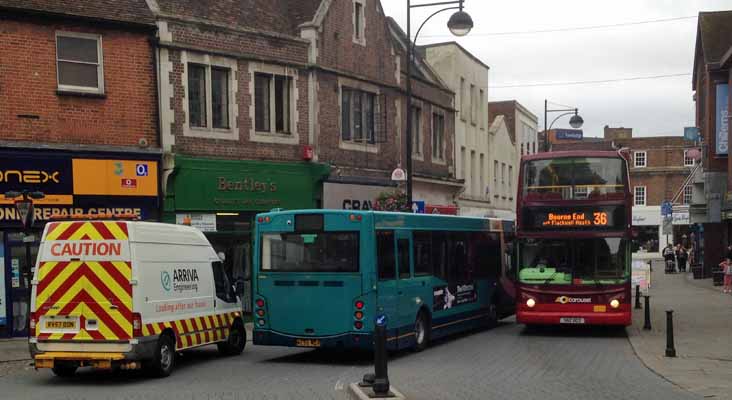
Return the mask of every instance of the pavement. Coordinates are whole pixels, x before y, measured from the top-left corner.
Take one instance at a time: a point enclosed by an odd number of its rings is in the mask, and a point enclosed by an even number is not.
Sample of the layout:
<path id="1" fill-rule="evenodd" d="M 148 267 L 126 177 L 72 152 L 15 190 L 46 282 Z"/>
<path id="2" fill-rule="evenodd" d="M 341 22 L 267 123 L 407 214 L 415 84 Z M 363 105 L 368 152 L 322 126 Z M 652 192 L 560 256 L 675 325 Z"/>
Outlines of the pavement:
<path id="1" fill-rule="evenodd" d="M 694 280 L 690 273 L 665 274 L 662 261 L 653 263 L 652 287 L 649 291 L 651 304 L 651 322 L 652 328 L 649 332 L 642 329 L 644 322 L 644 310 L 634 310 L 633 326 L 627 329 L 629 338 L 634 350 L 646 366 L 675 385 L 691 392 L 708 398 L 732 400 L 732 295 L 721 293 L 721 288 L 712 286 L 711 279 Z M 674 339 L 677 358 L 665 357 L 666 342 L 666 310 L 673 310 Z"/>

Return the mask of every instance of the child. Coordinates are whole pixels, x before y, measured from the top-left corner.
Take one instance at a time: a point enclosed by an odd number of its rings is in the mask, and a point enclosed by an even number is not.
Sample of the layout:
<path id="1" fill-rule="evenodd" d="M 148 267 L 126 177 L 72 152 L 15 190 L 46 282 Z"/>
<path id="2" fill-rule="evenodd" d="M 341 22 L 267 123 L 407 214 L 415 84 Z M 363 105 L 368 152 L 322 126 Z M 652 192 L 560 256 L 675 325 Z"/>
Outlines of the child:
<path id="1" fill-rule="evenodd" d="M 724 274 L 724 280 L 723 293 L 732 293 L 732 259 L 728 258 L 719 265 L 722 269 Z"/>

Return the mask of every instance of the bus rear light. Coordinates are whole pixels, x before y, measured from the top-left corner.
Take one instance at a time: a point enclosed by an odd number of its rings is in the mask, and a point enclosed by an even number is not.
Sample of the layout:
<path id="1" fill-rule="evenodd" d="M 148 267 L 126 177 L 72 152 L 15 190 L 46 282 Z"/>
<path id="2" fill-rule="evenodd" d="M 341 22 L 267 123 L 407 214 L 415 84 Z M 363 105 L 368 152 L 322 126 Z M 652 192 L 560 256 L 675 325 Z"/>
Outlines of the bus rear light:
<path id="1" fill-rule="evenodd" d="M 268 216 L 264 218 L 265 222 L 266 223 L 267 223 L 271 222 L 271 218 Z"/>
<path id="2" fill-rule="evenodd" d="M 264 326 L 265 324 L 265 320 L 260 318 L 257 322 L 259 326 Z"/>
<path id="3" fill-rule="evenodd" d="M 256 313 L 259 317 L 263 317 L 265 313 L 263 309 L 258 309 L 256 312 Z"/>
<path id="4" fill-rule="evenodd" d="M 364 302 L 360 300 L 359 300 L 355 302 L 355 308 L 358 310 L 362 310 L 364 307 Z"/>
<path id="5" fill-rule="evenodd" d="M 356 311 L 354 315 L 354 317 L 358 320 L 364 319 L 363 318 L 363 312 L 361 311 Z"/>
<path id="6" fill-rule="evenodd" d="M 132 317 L 133 337 L 141 337 L 143 336 L 141 314 L 139 313 L 134 313 L 133 312 Z"/>
<path id="7" fill-rule="evenodd" d="M 612 301 L 611 299 L 610 306 L 613 308 L 618 308 L 620 304 L 619 300 L 615 299 L 613 299 Z"/>
<path id="8" fill-rule="evenodd" d="M 349 217 L 350 221 L 354 222 L 358 221 L 362 221 L 362 217 L 361 215 L 351 214 Z"/>
<path id="9" fill-rule="evenodd" d="M 255 303 L 257 307 L 262 308 L 263 308 L 265 304 L 264 300 L 260 298 L 261 299 L 257 299 Z"/>
<path id="10" fill-rule="evenodd" d="M 361 321 L 358 321 L 354 322 L 354 327 L 358 330 L 362 329 L 363 327 L 363 322 Z"/>
<path id="11" fill-rule="evenodd" d="M 526 304 L 529 308 L 533 308 L 536 304 L 536 302 L 533 298 L 529 298 L 526 302 Z"/>
<path id="12" fill-rule="evenodd" d="M 264 222 L 264 218 L 263 217 L 259 217 L 258 220 L 259 223 L 263 223 Z"/>

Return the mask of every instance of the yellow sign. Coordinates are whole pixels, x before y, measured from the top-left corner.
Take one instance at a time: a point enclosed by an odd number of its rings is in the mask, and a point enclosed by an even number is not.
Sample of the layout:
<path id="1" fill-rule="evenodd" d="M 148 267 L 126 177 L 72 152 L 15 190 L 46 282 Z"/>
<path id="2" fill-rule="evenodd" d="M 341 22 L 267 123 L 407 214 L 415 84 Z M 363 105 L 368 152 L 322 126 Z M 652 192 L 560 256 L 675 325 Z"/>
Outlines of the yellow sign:
<path id="1" fill-rule="evenodd" d="M 158 196 L 158 178 L 157 163 L 150 161 L 122 160 L 73 159 L 73 190 L 75 195 L 100 195 L 123 196 Z"/>
<path id="2" fill-rule="evenodd" d="M 45 327 L 48 329 L 75 329 L 76 327 L 76 321 L 72 320 L 66 321 L 55 321 L 51 320 L 53 321 L 46 321 Z"/>

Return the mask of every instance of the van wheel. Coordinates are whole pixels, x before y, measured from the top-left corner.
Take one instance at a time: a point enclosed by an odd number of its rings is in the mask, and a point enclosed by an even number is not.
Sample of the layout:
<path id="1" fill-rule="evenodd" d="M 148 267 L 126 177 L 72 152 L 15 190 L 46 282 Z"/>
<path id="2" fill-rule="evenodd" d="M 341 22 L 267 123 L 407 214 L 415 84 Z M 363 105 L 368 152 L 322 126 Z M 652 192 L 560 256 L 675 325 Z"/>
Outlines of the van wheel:
<path id="1" fill-rule="evenodd" d="M 78 367 L 75 363 L 59 361 L 55 362 L 52 368 L 52 372 L 57 376 L 63 378 L 73 377 Z"/>
<path id="2" fill-rule="evenodd" d="M 153 376 L 158 377 L 166 377 L 170 375 L 173 369 L 175 361 L 175 347 L 170 335 L 166 334 L 160 336 L 157 346 L 153 361 L 150 365 L 150 371 Z"/>
<path id="3" fill-rule="evenodd" d="M 425 312 L 421 311 L 417 316 L 414 329 L 415 335 L 415 340 L 414 351 L 419 352 L 427 348 L 429 344 L 430 336 L 430 325 L 429 320 Z"/>
<path id="4" fill-rule="evenodd" d="M 247 337 L 246 331 L 242 323 L 237 321 L 230 330 L 227 340 L 224 342 L 217 343 L 218 350 L 222 355 L 229 356 L 240 355 L 243 351 L 246 345 Z"/>

